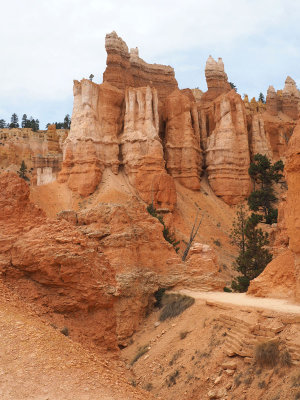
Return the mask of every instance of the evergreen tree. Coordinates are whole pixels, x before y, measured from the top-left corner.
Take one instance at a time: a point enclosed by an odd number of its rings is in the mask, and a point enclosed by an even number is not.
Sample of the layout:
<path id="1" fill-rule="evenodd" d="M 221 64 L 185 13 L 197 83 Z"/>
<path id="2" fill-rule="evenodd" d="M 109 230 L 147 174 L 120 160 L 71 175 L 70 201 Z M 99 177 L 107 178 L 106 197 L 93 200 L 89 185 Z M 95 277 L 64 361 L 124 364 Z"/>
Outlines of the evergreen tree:
<path id="1" fill-rule="evenodd" d="M 265 248 L 269 243 L 268 238 L 268 234 L 263 232 L 257 225 L 260 221 L 259 215 L 252 214 L 250 218 L 247 219 L 245 225 L 237 224 L 240 228 L 240 238 L 244 237 L 244 247 L 242 248 L 234 264 L 235 268 L 241 275 L 234 279 L 231 286 L 234 291 L 244 292 L 247 291 L 250 281 L 260 275 L 267 265 L 272 259 L 272 254 Z M 241 239 L 240 243 L 242 243 Z"/>
<path id="2" fill-rule="evenodd" d="M 245 231 L 247 220 L 247 214 L 244 205 L 240 205 L 238 208 L 237 214 L 235 219 L 233 223 L 233 227 L 230 234 L 231 244 L 235 245 L 239 248 L 240 252 L 240 253 L 244 254 L 245 253 L 246 241 Z"/>
<path id="3" fill-rule="evenodd" d="M 234 89 L 237 93 L 237 88 L 235 84 L 233 82 L 229 82 L 230 85 L 232 89 Z"/>
<path id="4" fill-rule="evenodd" d="M 29 179 L 26 174 L 27 174 L 27 167 L 24 161 L 25 160 L 23 160 L 20 167 L 20 170 L 18 171 L 17 172 L 20 178 L 25 179 L 23 180 L 29 181 Z"/>
<path id="5" fill-rule="evenodd" d="M 2 129 L 6 127 L 6 123 L 4 119 L 0 119 L 0 129 Z"/>
<path id="6" fill-rule="evenodd" d="M 22 129 L 23 128 L 29 127 L 27 125 L 27 120 L 28 122 L 27 117 L 27 115 L 25 114 L 23 114 L 21 125 Z"/>
<path id="7" fill-rule="evenodd" d="M 11 122 L 9 126 L 11 128 L 19 128 L 18 119 L 18 117 L 16 113 L 13 113 L 11 117 Z"/>
<path id="8" fill-rule="evenodd" d="M 64 119 L 64 124 L 63 122 L 64 129 L 70 129 L 71 121 L 70 116 L 71 115 L 67 114 Z"/>
<path id="9" fill-rule="evenodd" d="M 254 162 L 250 164 L 249 171 L 248 169 L 249 174 L 253 180 L 255 185 L 258 185 L 258 189 L 254 190 L 250 195 L 248 199 L 248 203 L 250 210 L 262 213 L 258 216 L 262 221 L 268 224 L 271 224 L 277 221 L 277 210 L 273 208 L 273 204 L 277 201 L 273 186 L 274 183 L 278 183 L 283 176 L 281 173 L 284 167 L 282 160 L 278 161 L 272 165 L 271 161 L 264 155 L 256 154 L 254 157 Z"/>
<path id="10" fill-rule="evenodd" d="M 258 101 L 259 101 L 265 104 L 265 98 L 262 92 L 259 93 Z"/>

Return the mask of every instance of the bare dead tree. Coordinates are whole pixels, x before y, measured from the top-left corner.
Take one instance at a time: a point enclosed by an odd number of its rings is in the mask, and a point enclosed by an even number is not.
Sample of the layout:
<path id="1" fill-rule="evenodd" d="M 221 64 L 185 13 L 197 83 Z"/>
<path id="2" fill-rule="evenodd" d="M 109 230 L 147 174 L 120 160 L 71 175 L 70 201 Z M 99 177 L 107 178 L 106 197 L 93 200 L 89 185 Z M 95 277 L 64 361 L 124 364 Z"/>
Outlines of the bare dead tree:
<path id="1" fill-rule="evenodd" d="M 285 140 L 285 142 L 287 145 L 293 133 L 294 129 L 291 129 L 287 132 L 282 134 L 281 132 L 280 136 Z"/>
<path id="2" fill-rule="evenodd" d="M 198 232 L 200 226 L 202 222 L 203 218 L 204 215 L 203 214 L 199 222 L 199 223 L 198 222 L 198 218 L 199 212 L 197 212 L 192 229 L 190 235 L 190 237 L 185 250 L 182 257 L 182 261 L 185 261 L 186 259 L 193 242 Z"/>

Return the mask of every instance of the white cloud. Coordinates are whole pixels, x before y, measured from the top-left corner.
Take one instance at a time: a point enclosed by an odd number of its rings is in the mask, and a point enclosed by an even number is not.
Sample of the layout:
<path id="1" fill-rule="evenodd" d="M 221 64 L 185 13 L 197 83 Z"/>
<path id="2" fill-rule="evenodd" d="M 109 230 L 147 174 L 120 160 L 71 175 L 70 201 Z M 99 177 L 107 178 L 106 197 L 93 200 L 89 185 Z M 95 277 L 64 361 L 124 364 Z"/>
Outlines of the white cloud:
<path id="1" fill-rule="evenodd" d="M 300 3 L 292 0 L 154 0 L 15 0 L 0 0 L 1 6 L 0 43 L 1 52 L 0 73 L 0 106 L 5 109 L 4 99 L 24 101 L 28 99 L 39 101 L 65 99 L 72 94 L 72 79 L 79 79 L 93 73 L 99 83 L 102 79 L 106 57 L 104 46 L 105 34 L 114 30 L 126 41 L 129 47 L 139 46 L 141 57 L 150 62 L 171 64 L 170 60 L 177 53 L 184 52 L 185 56 L 176 63 L 181 73 L 198 70 L 194 62 L 189 60 L 189 55 L 199 52 L 205 57 L 214 51 L 220 52 L 214 56 L 221 56 L 225 53 L 232 54 L 237 53 L 233 61 L 238 69 L 239 59 L 247 58 L 249 40 L 256 38 L 256 46 L 260 48 L 265 39 L 269 37 L 268 50 L 273 49 L 279 52 L 282 47 L 289 49 L 284 53 L 292 58 L 300 56 L 296 43 L 290 43 L 291 32 L 299 38 Z M 277 42 L 272 40 L 272 35 L 280 38 L 280 50 Z"/>

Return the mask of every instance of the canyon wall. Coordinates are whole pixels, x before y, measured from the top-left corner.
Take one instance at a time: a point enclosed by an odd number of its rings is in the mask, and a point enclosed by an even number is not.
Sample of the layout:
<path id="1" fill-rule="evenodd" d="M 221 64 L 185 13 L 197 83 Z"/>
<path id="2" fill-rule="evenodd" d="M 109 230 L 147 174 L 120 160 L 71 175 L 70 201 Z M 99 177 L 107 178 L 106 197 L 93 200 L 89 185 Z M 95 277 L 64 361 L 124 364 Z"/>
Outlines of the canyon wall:
<path id="1" fill-rule="evenodd" d="M 56 180 L 57 175 L 61 168 L 63 156 L 62 155 L 62 144 L 69 133 L 66 129 L 56 130 L 55 125 L 50 125 L 47 131 L 39 131 L 35 132 L 28 128 L 0 129 L 0 169 L 5 170 L 16 171 L 20 169 L 23 160 L 28 168 L 28 177 L 31 178 L 33 184 L 42 185 Z"/>
<path id="2" fill-rule="evenodd" d="M 57 326 L 67 326 L 70 332 L 71 337 L 80 342 L 95 345 L 100 349 L 108 349 L 116 350 L 117 346 L 116 337 L 116 319 L 114 309 L 116 290 L 115 271 L 99 248 L 97 241 L 89 238 L 65 220 L 47 219 L 43 211 L 39 209 L 29 201 L 29 187 L 25 181 L 13 173 L 7 172 L 0 175 L 0 206 L 2 211 L 0 215 L 0 274 L 2 282 L 13 289 L 23 300 L 37 304 L 44 309 L 43 314 L 48 315 L 50 320 Z"/>
<path id="3" fill-rule="evenodd" d="M 106 82 L 100 85 L 94 83 L 84 78 L 81 82 L 74 81 L 73 94 L 74 92 L 74 101 L 70 134 L 64 143 L 63 150 L 63 164 L 58 181 L 62 183 L 66 182 L 69 188 L 83 196 L 87 196 L 94 192 L 101 180 L 103 171 L 106 167 L 110 167 L 114 173 L 118 174 L 119 160 L 119 145 L 118 136 L 121 130 L 123 107 L 124 93 Z"/>
<path id="4" fill-rule="evenodd" d="M 91 195 L 101 184 L 103 172 L 108 168 L 115 174 L 124 173 L 137 196 L 147 203 L 154 202 L 157 207 L 173 210 L 176 205 L 176 182 L 193 191 L 200 190 L 202 176 L 206 176 L 214 193 L 230 205 L 239 203 L 248 196 L 251 188 L 248 170 L 252 157 L 257 153 L 265 154 L 274 161 L 284 157 L 289 139 L 292 135 L 299 114 L 300 96 L 294 80 L 288 76 L 283 90 L 276 91 L 271 85 L 268 90 L 266 104 L 253 99 L 249 102 L 247 95 L 244 100 L 231 88 L 221 57 L 216 62 L 210 55 L 206 63 L 205 72 L 207 91 L 185 89 L 179 91 L 173 68 L 157 64 L 148 64 L 140 58 L 137 48 L 129 50 L 126 44 L 116 33 L 106 34 L 107 67 L 103 75 L 103 84 L 97 84 L 89 80 L 74 81 L 74 102 L 71 128 L 68 138 L 65 132 L 58 132 L 51 125 L 46 133 L 34 133 L 27 130 L 1 130 L 0 167 L 16 171 L 23 160 L 32 171 L 32 183 L 38 185 L 50 183 L 56 179 L 83 197 Z"/>
<path id="5" fill-rule="evenodd" d="M 280 253 L 266 268 L 262 274 L 251 282 L 249 288 L 248 293 L 256 296 L 277 297 L 300 301 L 300 217 L 300 182 L 300 124 L 299 121 L 289 142 L 285 172 L 288 186 L 287 197 L 285 202 L 281 206 L 280 213 L 284 220 L 280 222 L 280 240 L 288 235 L 288 243 L 284 240 L 285 244 L 288 244 L 288 248 L 282 249 Z M 276 244 L 282 247 L 282 241 L 278 240 Z"/>

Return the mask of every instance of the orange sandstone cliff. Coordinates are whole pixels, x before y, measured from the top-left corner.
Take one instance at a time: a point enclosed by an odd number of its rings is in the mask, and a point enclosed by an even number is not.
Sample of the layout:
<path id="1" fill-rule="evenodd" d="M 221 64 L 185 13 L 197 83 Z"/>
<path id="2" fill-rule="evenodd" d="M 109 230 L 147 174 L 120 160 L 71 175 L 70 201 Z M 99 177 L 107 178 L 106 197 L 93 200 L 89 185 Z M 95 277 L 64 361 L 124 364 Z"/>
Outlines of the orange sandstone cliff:
<path id="1" fill-rule="evenodd" d="M 300 217 L 300 124 L 298 123 L 288 145 L 287 158 L 285 168 L 285 172 L 288 186 L 287 197 L 284 207 L 284 224 L 289 243 L 287 249 L 279 254 L 266 268 L 262 274 L 251 282 L 248 293 L 259 296 L 278 297 L 300 301 L 300 230 L 299 215 Z"/>

